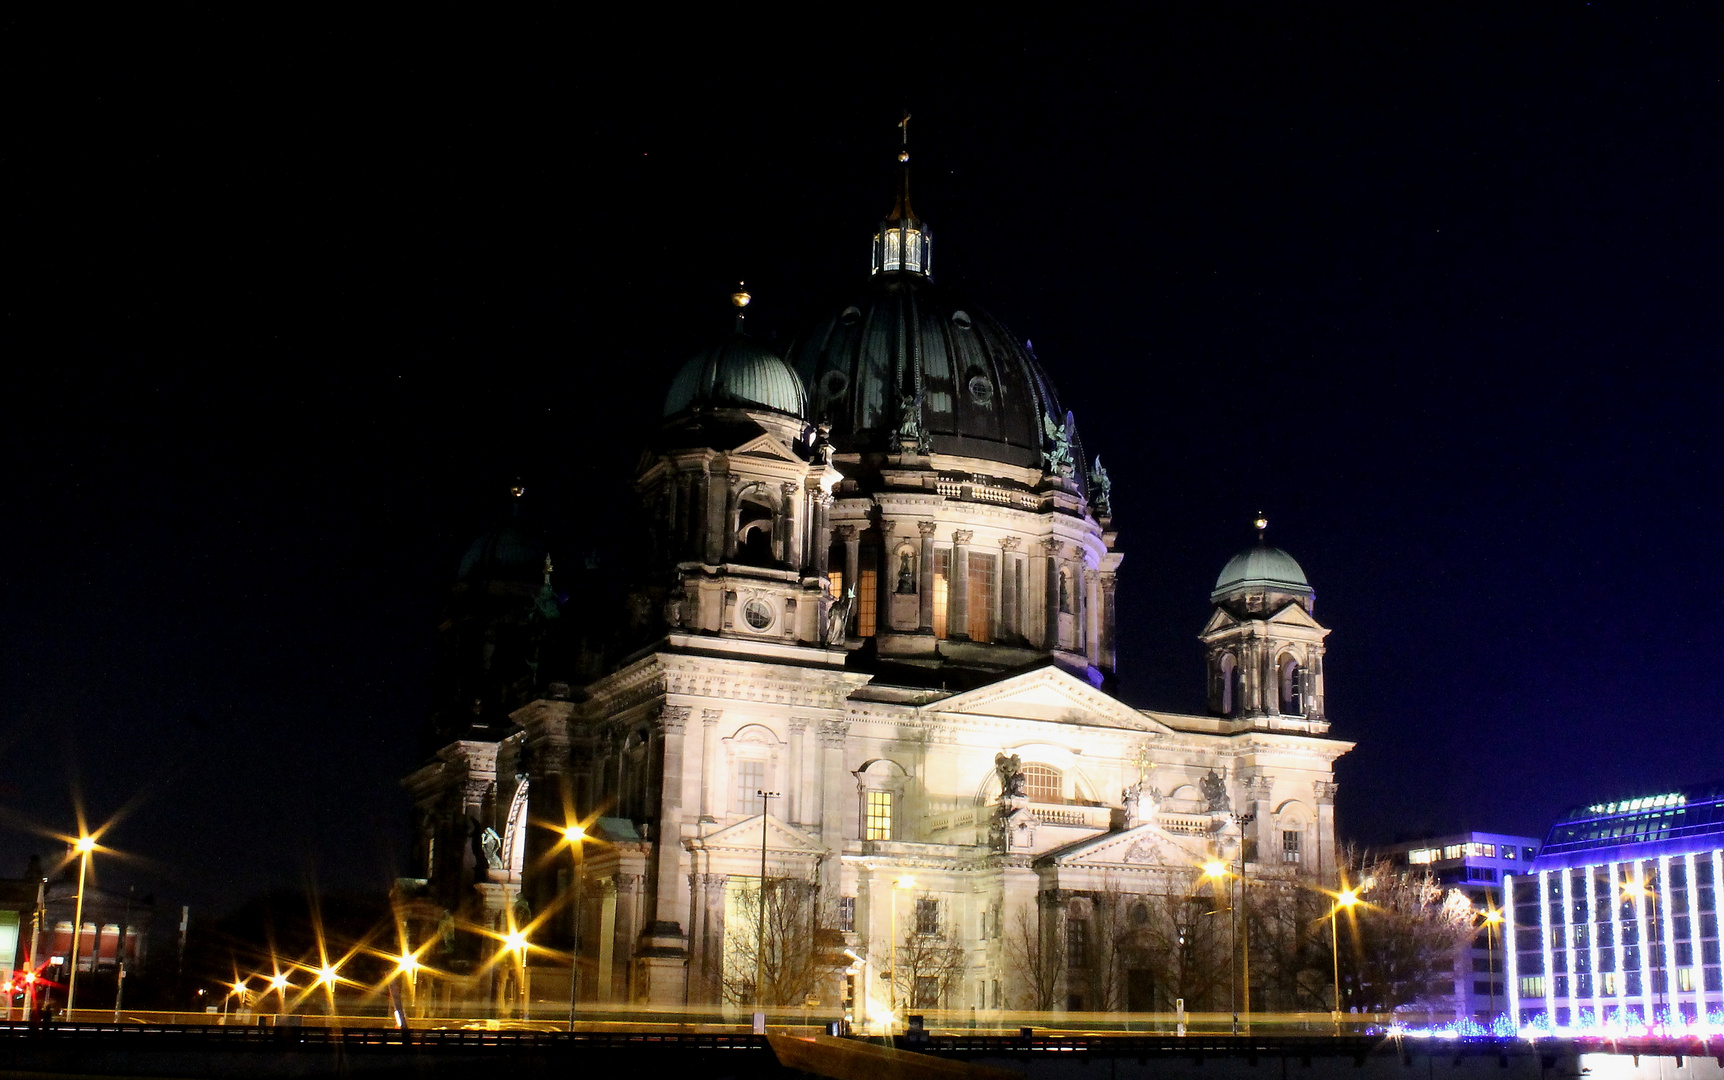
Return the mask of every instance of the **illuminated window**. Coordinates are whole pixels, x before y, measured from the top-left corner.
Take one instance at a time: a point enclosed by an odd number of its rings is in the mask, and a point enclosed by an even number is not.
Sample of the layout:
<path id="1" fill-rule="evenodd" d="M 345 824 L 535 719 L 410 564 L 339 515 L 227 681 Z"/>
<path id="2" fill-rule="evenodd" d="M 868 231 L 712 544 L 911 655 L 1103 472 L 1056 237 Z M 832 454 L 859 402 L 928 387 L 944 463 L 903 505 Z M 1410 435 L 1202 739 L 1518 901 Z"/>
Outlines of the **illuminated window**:
<path id="1" fill-rule="evenodd" d="M 1025 792 L 1030 801 L 1040 803 L 1059 803 L 1064 801 L 1062 795 L 1062 776 L 1059 771 L 1049 766 L 1040 764 L 1030 764 L 1023 767 L 1025 781 Z"/>
<path id="2" fill-rule="evenodd" d="M 948 635 L 948 613 L 952 551 L 948 547 L 935 551 L 935 567 L 932 609 L 933 628 L 936 638 L 944 640 Z"/>
<path id="3" fill-rule="evenodd" d="M 1448 845 L 1443 847 L 1441 857 L 1446 860 L 1461 858 L 1463 853 L 1463 845 Z"/>
<path id="4" fill-rule="evenodd" d="M 1492 844 L 1487 844 L 1474 842 L 1464 845 L 1466 855 L 1470 857 L 1481 857 L 1492 858 L 1496 857 L 1496 846 Z"/>
<path id="5" fill-rule="evenodd" d="M 839 570 L 830 570 L 828 574 L 829 592 L 834 601 L 843 599 L 843 573 Z"/>
<path id="6" fill-rule="evenodd" d="M 736 771 L 735 808 L 737 812 L 748 813 L 759 812 L 761 799 L 757 792 L 764 789 L 766 785 L 766 762 L 758 760 L 743 760 L 737 762 Z"/>
<path id="7" fill-rule="evenodd" d="M 979 642 L 991 642 L 993 638 L 992 600 L 995 576 L 994 557 L 986 553 L 970 552 L 968 558 L 968 622 L 967 631 L 971 640 Z"/>
<path id="8" fill-rule="evenodd" d="M 1297 830 L 1285 830 L 1282 835 L 1283 839 L 1282 850 L 1284 864 L 1298 864 L 1301 860 L 1301 848 L 1302 832 Z"/>
<path id="9" fill-rule="evenodd" d="M 1408 852 L 1408 863 L 1416 865 L 1432 863 L 1434 853 L 1433 849 L 1414 849 Z"/>
<path id="10" fill-rule="evenodd" d="M 1545 988 L 1545 976 L 1540 975 L 1536 976 L 1524 976 L 1519 980 L 1520 988 L 1520 995 L 1524 998 L 1538 998 L 1543 997 Z"/>
<path id="11" fill-rule="evenodd" d="M 859 552 L 859 567 L 857 587 L 857 609 L 858 613 L 857 636 L 862 637 L 872 637 L 876 634 L 877 576 L 877 549 L 862 548 Z"/>
<path id="12" fill-rule="evenodd" d="M 1677 970 L 1677 989 L 1681 992 L 1692 992 L 1694 988 L 1693 969 L 1689 967 L 1682 967 Z"/>
<path id="13" fill-rule="evenodd" d="M 888 791 L 868 791 L 866 795 L 866 814 L 864 836 L 864 840 L 891 840 L 893 823 L 892 816 L 892 793 Z"/>
<path id="14" fill-rule="evenodd" d="M 845 932 L 853 932 L 855 928 L 855 897 L 849 896 L 841 896 L 838 902 L 838 930 Z"/>

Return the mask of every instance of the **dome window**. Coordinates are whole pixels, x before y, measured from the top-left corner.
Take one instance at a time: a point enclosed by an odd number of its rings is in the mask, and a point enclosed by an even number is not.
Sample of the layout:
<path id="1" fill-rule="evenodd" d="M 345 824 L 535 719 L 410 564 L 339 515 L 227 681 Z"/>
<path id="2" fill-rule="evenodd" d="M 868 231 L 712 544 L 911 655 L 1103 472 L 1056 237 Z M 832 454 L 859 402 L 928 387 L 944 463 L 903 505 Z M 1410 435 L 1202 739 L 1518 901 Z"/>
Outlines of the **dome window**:
<path id="1" fill-rule="evenodd" d="M 861 310 L 856 306 L 852 305 L 846 307 L 840 315 L 839 320 L 842 325 L 849 326 L 855 325 L 861 319 Z"/>
<path id="2" fill-rule="evenodd" d="M 994 395 L 994 387 L 990 380 L 979 372 L 971 374 L 967 384 L 969 393 L 973 400 L 982 405 L 988 405 Z"/>
<path id="3" fill-rule="evenodd" d="M 954 311 L 951 316 L 951 322 L 958 328 L 964 330 L 969 330 L 973 328 L 973 322 L 972 318 L 968 312 L 961 309 Z"/>
<path id="4" fill-rule="evenodd" d="M 842 372 L 835 369 L 827 371 L 820 381 L 820 389 L 822 394 L 829 398 L 834 398 L 843 394 L 848 385 L 848 377 Z"/>

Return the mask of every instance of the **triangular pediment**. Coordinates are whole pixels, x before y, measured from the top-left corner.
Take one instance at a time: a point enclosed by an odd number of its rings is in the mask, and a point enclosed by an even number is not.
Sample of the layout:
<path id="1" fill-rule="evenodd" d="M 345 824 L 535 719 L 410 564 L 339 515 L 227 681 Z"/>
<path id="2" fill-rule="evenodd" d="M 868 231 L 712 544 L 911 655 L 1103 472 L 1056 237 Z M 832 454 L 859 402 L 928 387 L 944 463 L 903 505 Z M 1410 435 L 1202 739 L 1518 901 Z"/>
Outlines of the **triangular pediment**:
<path id="1" fill-rule="evenodd" d="M 730 451 L 733 456 L 737 455 L 772 458 L 802 464 L 802 459 L 781 441 L 769 433 L 762 433 Z"/>
<path id="2" fill-rule="evenodd" d="M 1204 636 L 1241 625 L 1238 621 L 1223 608 L 1217 607 L 1213 612 L 1210 619 L 1199 636 Z"/>
<path id="3" fill-rule="evenodd" d="M 1200 865 L 1203 845 L 1200 838 L 1175 835 L 1150 822 L 1130 829 L 1089 838 L 1047 853 L 1041 859 L 1061 867 L 1152 868 L 1187 869 Z"/>
<path id="4" fill-rule="evenodd" d="M 709 850 L 735 849 L 759 852 L 762 846 L 761 816 L 757 815 L 721 829 L 695 841 L 695 846 Z M 769 815 L 766 819 L 766 851 L 771 852 L 804 852 L 818 854 L 824 851 L 817 841 L 807 833 Z"/>
<path id="5" fill-rule="evenodd" d="M 1298 602 L 1290 602 L 1272 615 L 1268 621 L 1272 623 L 1287 625 L 1293 625 L 1320 630 L 1324 629 Z"/>
<path id="6" fill-rule="evenodd" d="M 1049 666 L 1014 676 L 925 705 L 924 711 L 946 714 L 974 715 L 1036 720 L 1138 730 L 1168 731 L 1163 725 L 1058 667 Z"/>

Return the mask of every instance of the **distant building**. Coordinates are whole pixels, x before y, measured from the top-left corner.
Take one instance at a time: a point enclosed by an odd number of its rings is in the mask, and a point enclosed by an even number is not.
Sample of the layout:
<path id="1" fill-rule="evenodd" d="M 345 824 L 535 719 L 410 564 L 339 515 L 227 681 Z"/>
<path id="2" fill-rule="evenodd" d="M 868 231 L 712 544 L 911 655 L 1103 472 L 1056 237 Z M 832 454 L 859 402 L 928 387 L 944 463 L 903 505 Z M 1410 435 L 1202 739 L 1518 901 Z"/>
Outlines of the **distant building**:
<path id="1" fill-rule="evenodd" d="M 1724 885 L 1724 782 L 1665 793 L 1577 807 L 1553 826 L 1535 863 L 1511 879 L 1509 978 L 1514 1013 L 1520 1024 L 1571 1028 L 1658 1023 L 1690 1024 L 1724 1014 L 1724 976 L 1721 972 L 1717 902 Z"/>
<path id="2" fill-rule="evenodd" d="M 1480 913 L 1502 910 L 1502 880 L 1533 861 L 1542 843 L 1536 838 L 1481 832 L 1465 832 L 1387 846 L 1385 852 L 1396 865 L 1412 870 L 1428 870 L 1440 884 L 1462 889 Z M 1471 947 L 1457 956 L 1452 980 L 1437 983 L 1432 996 L 1453 997 L 1456 1016 L 1485 1021 L 1507 1009 L 1508 999 L 1503 978 L 1506 951 L 1500 928 L 1482 924 Z"/>

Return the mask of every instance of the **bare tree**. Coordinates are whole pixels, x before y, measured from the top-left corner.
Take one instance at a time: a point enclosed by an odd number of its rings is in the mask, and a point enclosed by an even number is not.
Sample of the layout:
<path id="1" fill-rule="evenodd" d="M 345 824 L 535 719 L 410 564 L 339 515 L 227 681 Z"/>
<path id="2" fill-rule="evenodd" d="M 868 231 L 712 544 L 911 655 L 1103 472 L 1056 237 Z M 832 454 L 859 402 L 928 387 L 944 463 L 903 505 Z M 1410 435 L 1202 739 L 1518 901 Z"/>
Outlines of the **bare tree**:
<path id="1" fill-rule="evenodd" d="M 966 964 L 966 953 L 938 899 L 927 893 L 916 898 L 908 912 L 901 912 L 895 954 L 892 959 L 891 976 L 898 1001 L 909 1008 L 924 1009 L 940 1008 L 961 986 Z"/>
<path id="2" fill-rule="evenodd" d="M 1473 909 L 1456 889 L 1445 893 L 1429 872 L 1398 868 L 1385 859 L 1348 853 L 1352 880 L 1361 883 L 1361 900 L 1352 919 L 1341 915 L 1341 973 L 1346 1005 L 1369 1011 L 1385 1011 L 1426 998 L 1437 980 L 1452 977 L 1456 952 L 1470 944 L 1475 932 Z"/>
<path id="3" fill-rule="evenodd" d="M 1044 926 L 1036 911 L 1020 907 L 1006 935 L 1006 965 L 1015 983 L 1014 989 L 1028 1000 L 1030 1008 L 1041 1011 L 1053 1010 L 1065 971 L 1064 952 L 1056 927 Z"/>
<path id="4" fill-rule="evenodd" d="M 759 949 L 761 888 L 744 889 L 735 898 L 726 927 L 723 991 L 726 1000 L 739 1005 L 754 1004 L 756 972 L 760 971 L 764 988 L 759 1000 L 765 1005 L 788 1006 L 800 1004 L 846 963 L 841 951 L 841 935 L 821 915 L 816 882 L 798 878 L 767 879 L 765 890 L 764 956 Z"/>

